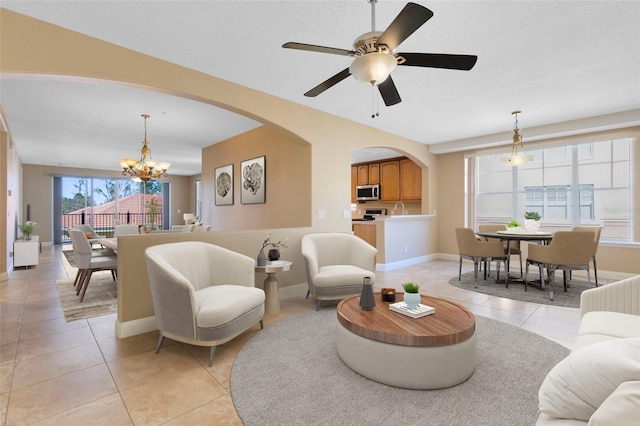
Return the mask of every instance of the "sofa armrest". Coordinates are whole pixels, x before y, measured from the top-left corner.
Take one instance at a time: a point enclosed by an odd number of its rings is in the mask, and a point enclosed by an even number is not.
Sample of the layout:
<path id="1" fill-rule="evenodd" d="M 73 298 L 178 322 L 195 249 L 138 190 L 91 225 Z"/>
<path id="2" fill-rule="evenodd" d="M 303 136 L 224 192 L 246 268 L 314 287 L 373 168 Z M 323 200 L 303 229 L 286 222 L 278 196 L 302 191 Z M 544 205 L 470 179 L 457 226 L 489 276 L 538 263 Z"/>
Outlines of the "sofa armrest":
<path id="1" fill-rule="evenodd" d="M 608 311 L 640 315 L 640 274 L 639 275 L 599 287 L 584 291 L 581 295 L 581 316 L 584 316 L 587 312 L 596 311 Z"/>

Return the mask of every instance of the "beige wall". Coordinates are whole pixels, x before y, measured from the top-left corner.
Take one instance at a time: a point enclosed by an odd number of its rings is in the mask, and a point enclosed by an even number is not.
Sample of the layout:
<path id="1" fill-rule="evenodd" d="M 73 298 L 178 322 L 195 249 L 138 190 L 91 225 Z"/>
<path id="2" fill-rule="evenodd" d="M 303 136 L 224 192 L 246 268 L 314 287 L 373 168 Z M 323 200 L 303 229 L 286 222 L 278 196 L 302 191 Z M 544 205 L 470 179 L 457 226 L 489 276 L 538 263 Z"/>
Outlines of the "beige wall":
<path id="1" fill-rule="evenodd" d="M 272 127 L 263 126 L 204 149 L 202 158 L 203 210 L 202 222 L 211 224 L 214 230 L 236 230 L 307 227 L 311 226 L 311 148 L 308 143 Z M 240 166 L 242 161 L 265 155 L 265 179 L 266 204 L 241 204 L 242 171 Z M 214 169 L 233 163 L 234 200 L 232 205 L 216 207 L 214 198 L 215 192 Z"/>
<path id="2" fill-rule="evenodd" d="M 38 222 L 37 233 L 43 243 L 51 243 L 53 239 L 52 215 L 53 191 L 53 176 L 88 177 L 123 178 L 122 174 L 116 171 L 112 172 L 103 170 L 83 169 L 64 167 L 44 166 L 23 164 L 22 203 L 21 209 L 25 213 L 27 204 L 31 204 L 31 219 Z M 187 210 L 193 210 L 194 201 L 190 201 L 190 193 L 194 192 L 190 178 L 182 176 L 172 176 L 165 180 L 171 182 L 171 192 L 172 224 L 184 224 L 182 214 L 176 214 L 176 209 Z M 114 168 L 119 165 L 116 161 Z"/>
<path id="3" fill-rule="evenodd" d="M 3 110 L 0 105 L 0 193 L 4 195 L 0 196 L 0 212 L 3 212 L 0 221 L 0 264 L 0 281 L 8 279 L 9 273 L 13 267 L 13 243 L 17 236 L 17 227 L 23 220 L 20 209 L 21 191 L 21 167 L 16 146 L 11 143 L 10 130 Z"/>

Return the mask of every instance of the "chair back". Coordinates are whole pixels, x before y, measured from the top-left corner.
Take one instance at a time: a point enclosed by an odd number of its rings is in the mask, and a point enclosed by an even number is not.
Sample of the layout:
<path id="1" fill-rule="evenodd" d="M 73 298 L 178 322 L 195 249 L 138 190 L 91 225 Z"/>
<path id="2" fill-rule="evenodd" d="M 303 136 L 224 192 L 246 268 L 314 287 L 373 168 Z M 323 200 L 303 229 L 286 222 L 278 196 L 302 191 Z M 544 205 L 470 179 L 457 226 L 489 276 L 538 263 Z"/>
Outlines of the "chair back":
<path id="1" fill-rule="evenodd" d="M 553 237 L 550 243 L 547 247 L 541 247 L 546 249 L 545 263 L 559 265 L 587 265 L 590 261 L 593 248 L 594 238 L 592 234 L 585 232 L 559 231 L 554 233 Z"/>
<path id="2" fill-rule="evenodd" d="M 92 255 L 92 248 L 84 233 L 78 229 L 72 228 L 67 230 L 71 239 L 74 253 L 74 259 L 78 268 L 81 269 L 86 269 L 90 268 Z"/>
<path id="3" fill-rule="evenodd" d="M 301 242 L 301 248 L 302 254 L 311 270 L 316 272 L 321 267 L 335 265 L 353 265 L 371 271 L 375 271 L 375 257 L 377 249 L 358 237 L 352 234 L 342 233 L 316 233 L 304 235 Z"/>
<path id="4" fill-rule="evenodd" d="M 122 236 L 123 235 L 135 235 L 139 234 L 139 225 L 133 224 L 122 224 L 120 225 L 116 225 L 114 229 L 114 237 Z"/>
<path id="5" fill-rule="evenodd" d="M 456 237 L 459 251 L 461 255 L 475 257 L 493 257 L 497 258 L 504 257 L 504 247 L 502 243 L 498 241 L 479 241 L 476 236 L 473 230 L 469 228 L 456 228 Z"/>
<path id="6" fill-rule="evenodd" d="M 591 256 L 595 256 L 597 252 L 600 237 L 601 233 L 601 227 L 591 226 L 579 226 L 572 229 L 573 232 L 590 232 L 594 234 L 593 244 L 592 245 Z"/>

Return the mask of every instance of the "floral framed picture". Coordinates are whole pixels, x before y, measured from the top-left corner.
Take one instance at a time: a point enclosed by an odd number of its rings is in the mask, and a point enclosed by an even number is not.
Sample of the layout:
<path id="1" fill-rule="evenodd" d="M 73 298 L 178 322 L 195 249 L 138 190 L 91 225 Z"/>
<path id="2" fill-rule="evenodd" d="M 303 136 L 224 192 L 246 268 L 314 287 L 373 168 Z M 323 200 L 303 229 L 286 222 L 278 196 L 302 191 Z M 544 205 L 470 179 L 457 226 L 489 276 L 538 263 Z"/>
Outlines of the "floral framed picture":
<path id="1" fill-rule="evenodd" d="M 266 202 L 266 160 L 265 156 L 261 156 L 241 162 L 241 204 L 257 204 Z"/>
<path id="2" fill-rule="evenodd" d="M 228 165 L 222 166 L 215 169 L 215 205 L 219 206 L 226 205 L 233 205 L 234 201 L 233 169 L 233 163 Z"/>

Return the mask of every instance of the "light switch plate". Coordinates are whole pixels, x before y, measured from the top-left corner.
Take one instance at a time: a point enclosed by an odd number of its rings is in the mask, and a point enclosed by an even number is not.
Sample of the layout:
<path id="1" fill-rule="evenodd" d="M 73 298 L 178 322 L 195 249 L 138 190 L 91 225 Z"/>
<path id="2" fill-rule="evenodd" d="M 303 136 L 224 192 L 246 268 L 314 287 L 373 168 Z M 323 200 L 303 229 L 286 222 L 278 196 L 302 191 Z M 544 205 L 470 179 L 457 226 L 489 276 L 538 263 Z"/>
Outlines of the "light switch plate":
<path id="1" fill-rule="evenodd" d="M 322 219 L 325 218 L 325 210 L 323 209 L 319 209 L 318 212 L 318 218 Z"/>

